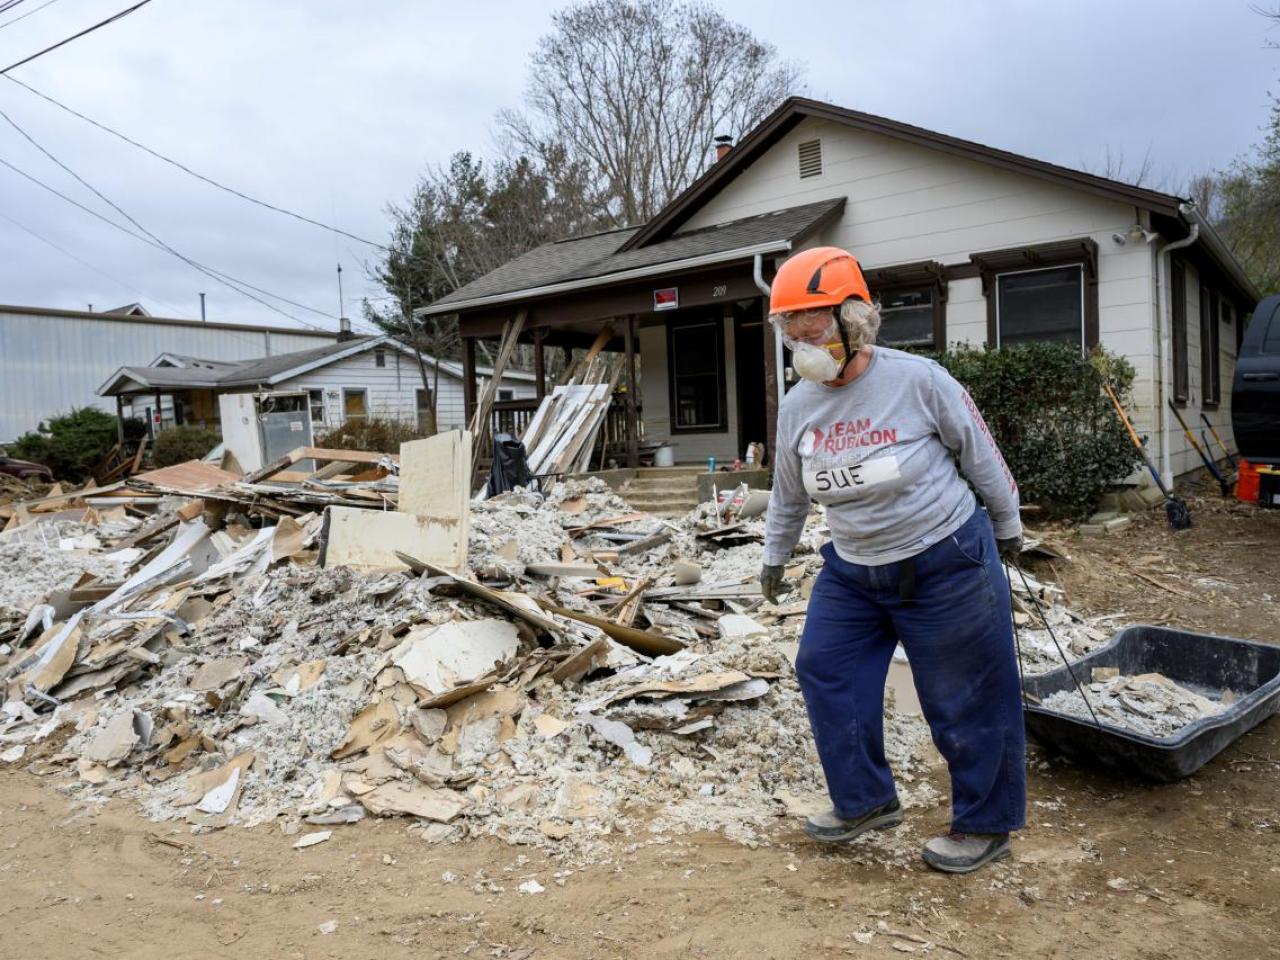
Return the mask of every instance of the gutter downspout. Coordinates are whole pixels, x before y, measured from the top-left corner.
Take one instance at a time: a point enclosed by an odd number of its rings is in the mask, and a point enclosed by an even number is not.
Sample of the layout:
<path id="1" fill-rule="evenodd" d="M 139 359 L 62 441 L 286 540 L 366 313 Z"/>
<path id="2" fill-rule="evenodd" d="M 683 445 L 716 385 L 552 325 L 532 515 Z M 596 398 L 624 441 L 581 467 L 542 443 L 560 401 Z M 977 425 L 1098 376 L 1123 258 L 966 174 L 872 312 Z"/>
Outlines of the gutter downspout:
<path id="1" fill-rule="evenodd" d="M 784 356 L 781 332 L 765 317 L 765 325 L 773 329 L 775 344 L 775 368 L 777 372 L 777 399 L 780 406 L 785 394 L 785 372 L 783 368 Z M 766 298 L 771 295 L 770 285 L 763 280 L 763 254 L 757 253 L 753 259 L 753 278 L 757 287 Z"/>
<path id="2" fill-rule="evenodd" d="M 1166 244 L 1157 254 L 1157 302 L 1159 313 L 1161 386 L 1157 405 L 1158 423 L 1161 440 L 1161 474 L 1169 489 L 1173 489 L 1170 431 L 1168 425 L 1168 401 L 1173 381 L 1171 346 L 1172 330 L 1172 298 L 1168 279 L 1170 271 L 1170 253 L 1196 243 L 1200 234 L 1200 226 L 1194 204 L 1181 203 L 1178 210 L 1190 223 L 1189 234 L 1181 240 Z"/>

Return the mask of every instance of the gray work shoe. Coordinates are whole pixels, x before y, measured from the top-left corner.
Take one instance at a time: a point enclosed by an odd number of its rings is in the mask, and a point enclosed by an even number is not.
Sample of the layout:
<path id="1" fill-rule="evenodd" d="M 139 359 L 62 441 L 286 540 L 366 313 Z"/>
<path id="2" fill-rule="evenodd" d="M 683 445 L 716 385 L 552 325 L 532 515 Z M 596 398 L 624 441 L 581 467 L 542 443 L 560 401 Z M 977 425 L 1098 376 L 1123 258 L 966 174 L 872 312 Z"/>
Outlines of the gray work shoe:
<path id="1" fill-rule="evenodd" d="M 922 852 L 922 857 L 926 864 L 939 871 L 951 873 L 966 873 L 974 871 L 989 862 L 1007 857 L 1011 853 L 1009 834 L 970 834 L 954 832 L 946 836 L 933 838 L 927 842 Z"/>
<path id="2" fill-rule="evenodd" d="M 806 822 L 805 831 L 810 837 L 821 842 L 836 843 L 848 842 L 871 829 L 883 829 L 902 824 L 903 814 L 899 800 L 895 798 L 889 802 L 878 807 L 855 819 L 845 819 L 838 816 L 834 810 L 815 815 Z"/>

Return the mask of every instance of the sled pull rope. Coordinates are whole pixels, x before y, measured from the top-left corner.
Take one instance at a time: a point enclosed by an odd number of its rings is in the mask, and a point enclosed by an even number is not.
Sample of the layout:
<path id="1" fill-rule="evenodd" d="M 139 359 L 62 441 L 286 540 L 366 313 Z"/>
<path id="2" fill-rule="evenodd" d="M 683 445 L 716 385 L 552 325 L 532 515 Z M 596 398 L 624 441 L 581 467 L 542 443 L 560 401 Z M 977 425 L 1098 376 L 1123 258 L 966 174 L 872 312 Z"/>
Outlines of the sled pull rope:
<path id="1" fill-rule="evenodd" d="M 1020 565 L 1015 559 L 1009 563 L 1018 573 L 1034 606 L 1036 612 L 1044 624 L 1076 688 L 1085 704 L 1096 727 L 1102 732 L 1102 726 L 1082 685 L 1066 655 L 1064 650 L 1047 618 L 1038 598 L 1032 589 Z M 1010 581 L 1011 606 L 1012 608 L 1012 586 Z M 1015 637 L 1017 636 L 1017 627 L 1014 623 Z M 1019 658 L 1021 668 L 1020 647 Z"/>

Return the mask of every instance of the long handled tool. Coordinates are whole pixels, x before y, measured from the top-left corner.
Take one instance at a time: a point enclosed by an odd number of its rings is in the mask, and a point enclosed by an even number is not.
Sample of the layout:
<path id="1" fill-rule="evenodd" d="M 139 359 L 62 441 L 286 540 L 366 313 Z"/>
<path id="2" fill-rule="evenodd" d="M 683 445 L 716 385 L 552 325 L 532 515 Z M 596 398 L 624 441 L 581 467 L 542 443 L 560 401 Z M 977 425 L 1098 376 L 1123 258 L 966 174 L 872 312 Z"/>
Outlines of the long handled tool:
<path id="1" fill-rule="evenodd" d="M 1210 432 L 1217 442 L 1223 453 L 1230 464 L 1232 469 L 1238 471 L 1238 463 L 1225 444 L 1212 423 L 1202 411 L 1201 419 L 1208 428 Z M 1208 447 L 1207 440 L 1205 446 Z"/>
<path id="2" fill-rule="evenodd" d="M 1103 386 L 1126 430 L 1158 488 L 1164 496 L 1167 518 L 1170 529 L 1175 531 L 1187 529 L 1192 526 L 1191 516 L 1185 502 L 1174 496 L 1166 486 L 1148 457 L 1138 436 L 1109 383 Z"/>
<path id="3" fill-rule="evenodd" d="M 1208 455 L 1185 422 L 1171 398 L 1167 404 L 1173 412 L 1184 432 L 1185 437 L 1198 454 L 1206 467 L 1219 484 L 1223 496 L 1228 498 L 1231 494 L 1231 486 L 1222 475 L 1214 461 Z"/>

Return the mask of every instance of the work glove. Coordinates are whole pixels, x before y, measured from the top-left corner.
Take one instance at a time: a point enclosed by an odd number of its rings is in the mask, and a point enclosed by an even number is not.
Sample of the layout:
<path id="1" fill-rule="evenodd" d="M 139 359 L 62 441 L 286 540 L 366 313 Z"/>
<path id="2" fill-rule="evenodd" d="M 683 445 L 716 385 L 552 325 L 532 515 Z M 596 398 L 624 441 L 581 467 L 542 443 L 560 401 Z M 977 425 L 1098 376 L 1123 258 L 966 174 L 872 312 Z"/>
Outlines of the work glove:
<path id="1" fill-rule="evenodd" d="M 783 581 L 784 567 L 780 565 L 770 565 L 766 564 L 761 567 L 760 580 L 763 596 L 770 602 L 777 606 L 779 596 L 783 590 Z"/>
<path id="2" fill-rule="evenodd" d="M 996 539 L 998 553 L 1001 559 L 1006 562 L 1012 563 L 1016 562 L 1019 557 L 1022 550 L 1022 537 L 1020 535 L 1009 538 Z"/>

